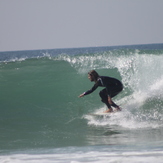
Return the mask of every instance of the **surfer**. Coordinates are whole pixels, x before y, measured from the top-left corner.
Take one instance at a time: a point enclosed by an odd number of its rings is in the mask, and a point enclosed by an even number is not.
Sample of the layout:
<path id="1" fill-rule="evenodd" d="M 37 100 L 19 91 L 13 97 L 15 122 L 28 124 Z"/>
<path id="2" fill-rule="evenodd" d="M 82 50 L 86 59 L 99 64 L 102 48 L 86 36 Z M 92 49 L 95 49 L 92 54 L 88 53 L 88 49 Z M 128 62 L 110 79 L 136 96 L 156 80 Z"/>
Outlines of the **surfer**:
<path id="1" fill-rule="evenodd" d="M 101 96 L 101 101 L 106 104 L 108 108 L 104 113 L 113 112 L 112 106 L 116 108 L 117 111 L 121 111 L 121 108 L 113 102 L 112 97 L 116 96 L 118 94 L 123 90 L 123 86 L 121 82 L 117 79 L 106 76 L 99 76 L 99 74 L 94 70 L 90 70 L 92 71 L 88 72 L 88 79 L 92 82 L 94 81 L 95 83 L 93 87 L 89 90 L 85 92 L 78 96 L 81 97 L 82 97 L 91 93 L 96 90 L 99 86 L 104 87 L 105 87 L 104 89 L 99 92 L 100 98 Z"/>

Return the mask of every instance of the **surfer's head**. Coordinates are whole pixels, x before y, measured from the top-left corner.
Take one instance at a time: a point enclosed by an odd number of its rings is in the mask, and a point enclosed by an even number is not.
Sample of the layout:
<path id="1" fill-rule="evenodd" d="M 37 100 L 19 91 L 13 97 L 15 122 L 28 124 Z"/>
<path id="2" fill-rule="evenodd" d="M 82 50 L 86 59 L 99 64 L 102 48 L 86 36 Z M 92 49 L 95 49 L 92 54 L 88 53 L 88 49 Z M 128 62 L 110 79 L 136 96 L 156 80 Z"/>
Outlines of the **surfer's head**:
<path id="1" fill-rule="evenodd" d="M 88 72 L 88 77 L 90 81 L 95 81 L 96 82 L 99 77 L 99 74 L 94 70 L 90 70 L 92 71 Z"/>

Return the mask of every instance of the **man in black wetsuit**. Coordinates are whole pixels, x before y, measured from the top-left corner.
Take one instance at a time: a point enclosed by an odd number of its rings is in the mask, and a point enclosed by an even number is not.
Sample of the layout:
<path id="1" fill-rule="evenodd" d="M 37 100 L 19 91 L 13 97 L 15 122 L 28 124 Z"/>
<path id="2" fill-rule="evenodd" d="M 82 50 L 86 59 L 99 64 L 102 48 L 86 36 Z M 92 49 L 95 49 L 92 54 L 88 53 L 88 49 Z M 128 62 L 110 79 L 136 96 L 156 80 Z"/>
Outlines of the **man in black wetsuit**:
<path id="1" fill-rule="evenodd" d="M 94 81 L 95 83 L 93 87 L 89 90 L 81 94 L 79 97 L 82 97 L 91 93 L 95 90 L 98 88 L 96 87 L 102 86 L 100 87 L 104 87 L 106 88 L 102 90 L 99 92 L 100 98 L 101 96 L 101 101 L 105 103 L 107 105 L 108 109 L 108 110 L 104 111 L 107 113 L 108 112 L 113 112 L 113 110 L 111 106 L 115 107 L 117 111 L 119 111 L 121 110 L 119 106 L 114 103 L 111 98 L 115 96 L 123 90 L 123 86 L 121 82 L 117 79 L 105 76 L 99 76 L 97 72 L 94 70 L 93 70 L 88 73 L 88 77 L 91 82 Z"/>

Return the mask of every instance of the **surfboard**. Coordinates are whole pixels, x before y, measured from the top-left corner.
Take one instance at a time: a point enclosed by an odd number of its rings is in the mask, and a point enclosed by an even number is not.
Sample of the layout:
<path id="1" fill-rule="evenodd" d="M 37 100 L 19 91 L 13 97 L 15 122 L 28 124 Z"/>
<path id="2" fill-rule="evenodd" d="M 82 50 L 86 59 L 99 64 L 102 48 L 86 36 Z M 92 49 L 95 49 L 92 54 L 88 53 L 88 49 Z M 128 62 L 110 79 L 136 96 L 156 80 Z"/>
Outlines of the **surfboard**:
<path id="1" fill-rule="evenodd" d="M 86 115 L 89 115 L 99 117 L 105 117 L 109 116 L 114 113 L 116 112 L 111 112 L 109 113 L 90 113 Z"/>

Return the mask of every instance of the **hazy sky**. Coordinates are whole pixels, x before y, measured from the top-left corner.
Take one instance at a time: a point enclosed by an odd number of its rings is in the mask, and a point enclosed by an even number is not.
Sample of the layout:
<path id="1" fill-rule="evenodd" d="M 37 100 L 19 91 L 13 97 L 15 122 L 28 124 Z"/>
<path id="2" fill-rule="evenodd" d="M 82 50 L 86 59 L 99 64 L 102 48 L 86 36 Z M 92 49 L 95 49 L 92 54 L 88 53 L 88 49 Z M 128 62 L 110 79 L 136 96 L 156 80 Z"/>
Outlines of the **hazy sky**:
<path id="1" fill-rule="evenodd" d="M 155 43 L 163 43 L 163 0 L 0 0 L 0 51 L 21 50 L 46 49 L 62 48 L 81 47 L 107 46 L 120 45 L 142 44 Z"/>

